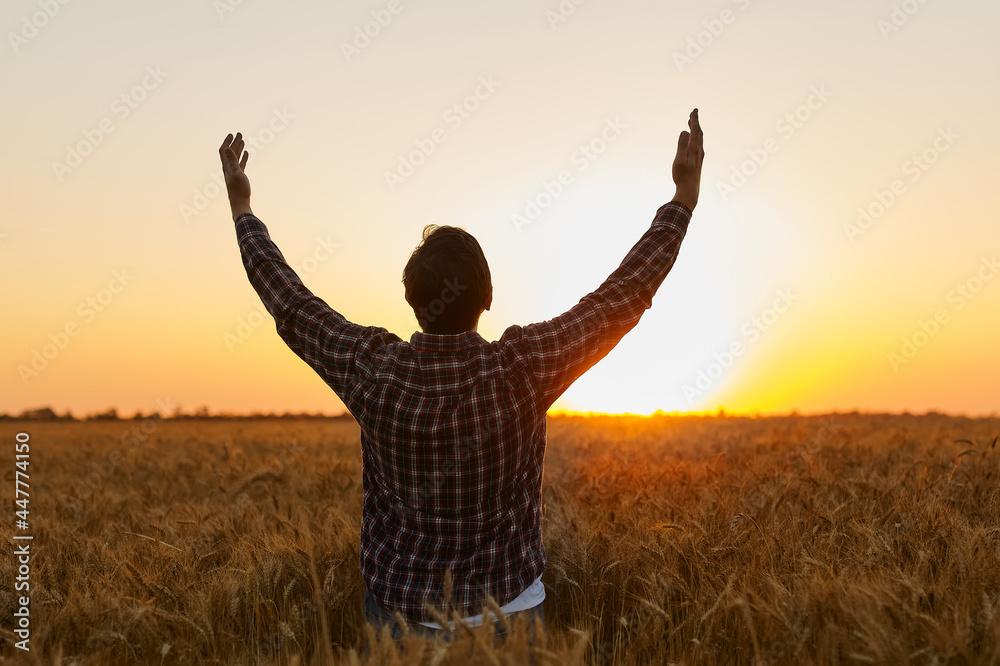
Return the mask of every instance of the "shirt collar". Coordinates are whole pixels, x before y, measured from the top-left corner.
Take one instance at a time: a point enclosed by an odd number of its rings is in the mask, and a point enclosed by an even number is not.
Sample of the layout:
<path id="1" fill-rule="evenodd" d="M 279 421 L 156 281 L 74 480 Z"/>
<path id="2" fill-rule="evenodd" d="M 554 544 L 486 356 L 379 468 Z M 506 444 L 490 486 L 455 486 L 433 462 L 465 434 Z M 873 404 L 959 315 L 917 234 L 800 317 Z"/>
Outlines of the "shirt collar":
<path id="1" fill-rule="evenodd" d="M 468 331 L 457 334 L 430 334 L 417 331 L 411 335 L 410 343 L 415 349 L 433 351 L 453 351 L 482 346 L 487 341 L 476 331 Z"/>

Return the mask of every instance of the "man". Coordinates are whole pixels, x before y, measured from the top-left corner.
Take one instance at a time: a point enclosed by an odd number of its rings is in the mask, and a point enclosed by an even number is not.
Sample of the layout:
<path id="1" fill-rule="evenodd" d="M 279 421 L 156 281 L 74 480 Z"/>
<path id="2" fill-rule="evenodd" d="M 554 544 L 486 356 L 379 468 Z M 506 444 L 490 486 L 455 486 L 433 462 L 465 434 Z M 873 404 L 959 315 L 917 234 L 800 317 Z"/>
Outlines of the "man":
<path id="1" fill-rule="evenodd" d="M 637 322 L 672 266 L 699 196 L 703 156 L 703 134 L 696 108 L 680 136 L 672 171 L 677 194 L 658 210 L 651 226 L 604 283 L 561 316 L 534 325 L 508 327 L 498 342 L 488 342 L 476 332 L 480 315 L 492 305 L 492 286 L 488 265 L 479 244 L 468 232 L 451 227 L 428 227 L 403 272 L 405 295 L 422 328 L 407 342 L 384 329 L 351 323 L 303 286 L 252 211 L 242 134 L 227 135 L 220 151 L 242 259 L 250 281 L 275 321 L 278 334 L 339 396 L 361 426 L 363 501 L 360 568 L 366 584 L 366 619 L 375 626 L 388 622 L 397 637 L 401 630 L 392 617 L 398 612 L 413 629 L 432 634 L 457 615 L 476 625 L 496 618 L 482 612 L 488 595 L 505 612 L 542 618 L 546 556 L 541 537 L 541 483 L 546 434 L 546 411 L 570 384 L 609 352 Z"/>

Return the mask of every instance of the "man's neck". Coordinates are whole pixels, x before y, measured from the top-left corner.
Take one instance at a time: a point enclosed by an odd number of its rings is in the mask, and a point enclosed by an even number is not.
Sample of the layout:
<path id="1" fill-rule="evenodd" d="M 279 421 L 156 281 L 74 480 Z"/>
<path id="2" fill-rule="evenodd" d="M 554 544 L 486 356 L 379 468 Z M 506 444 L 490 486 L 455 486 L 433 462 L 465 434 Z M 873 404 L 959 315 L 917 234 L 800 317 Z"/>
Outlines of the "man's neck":
<path id="1" fill-rule="evenodd" d="M 422 329 L 421 332 L 426 335 L 461 335 L 470 332 L 474 332 L 478 333 L 478 322 L 473 328 L 468 330 L 457 333 L 444 334 L 438 333 L 433 333 Z"/>

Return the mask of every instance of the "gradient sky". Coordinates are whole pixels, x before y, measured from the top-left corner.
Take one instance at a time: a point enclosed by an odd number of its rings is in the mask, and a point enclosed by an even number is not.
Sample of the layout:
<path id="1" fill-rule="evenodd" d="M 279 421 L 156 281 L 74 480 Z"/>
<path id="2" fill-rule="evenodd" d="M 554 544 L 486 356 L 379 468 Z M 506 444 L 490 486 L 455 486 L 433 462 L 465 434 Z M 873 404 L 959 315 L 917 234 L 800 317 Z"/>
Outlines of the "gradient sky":
<path id="1" fill-rule="evenodd" d="M 479 325 L 484 338 L 496 340 L 508 325 L 551 319 L 602 283 L 672 195 L 670 163 L 690 109 L 699 106 L 707 141 L 702 197 L 676 264 L 635 331 L 564 394 L 554 409 L 610 412 L 900 410 L 993 414 L 1000 404 L 1000 277 L 992 260 L 999 256 L 1000 52 L 995 41 L 1000 5 L 986 0 L 808 3 L 789 0 L 528 2 L 183 0 L 167 3 L 8 0 L 1 7 L 4 157 L 0 164 L 5 215 L 0 220 L 0 309 L 4 316 L 0 412 L 48 405 L 79 414 L 105 409 L 149 412 L 161 404 L 228 410 L 343 411 L 342 402 L 283 344 L 245 276 L 224 192 L 217 190 L 218 146 L 229 131 L 259 137 L 261 148 L 248 163 L 255 211 L 309 288 L 349 319 L 409 338 L 417 324 L 403 297 L 401 269 L 427 223 L 462 225 L 480 240 L 491 266 L 496 298 Z M 446 139 L 403 182 L 390 186 L 385 175 L 439 128 Z M 513 221 L 565 169 L 570 183 L 526 226 Z M 878 214 L 858 226 L 859 208 Z M 593 143 L 593 161 L 579 150 Z"/>

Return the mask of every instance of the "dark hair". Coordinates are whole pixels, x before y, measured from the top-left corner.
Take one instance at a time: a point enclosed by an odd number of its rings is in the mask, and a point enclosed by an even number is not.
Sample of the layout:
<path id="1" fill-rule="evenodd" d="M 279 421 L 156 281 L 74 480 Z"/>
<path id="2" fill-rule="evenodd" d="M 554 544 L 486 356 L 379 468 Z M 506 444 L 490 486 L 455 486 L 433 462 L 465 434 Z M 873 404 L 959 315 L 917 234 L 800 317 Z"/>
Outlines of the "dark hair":
<path id="1" fill-rule="evenodd" d="M 492 289 L 490 270 L 483 252 L 477 240 L 464 229 L 448 226 L 429 225 L 424 228 L 421 242 L 411 254 L 403 272 L 406 299 L 413 308 L 423 332 L 441 334 L 455 334 L 471 330 L 475 327 L 479 317 L 485 308 Z"/>

